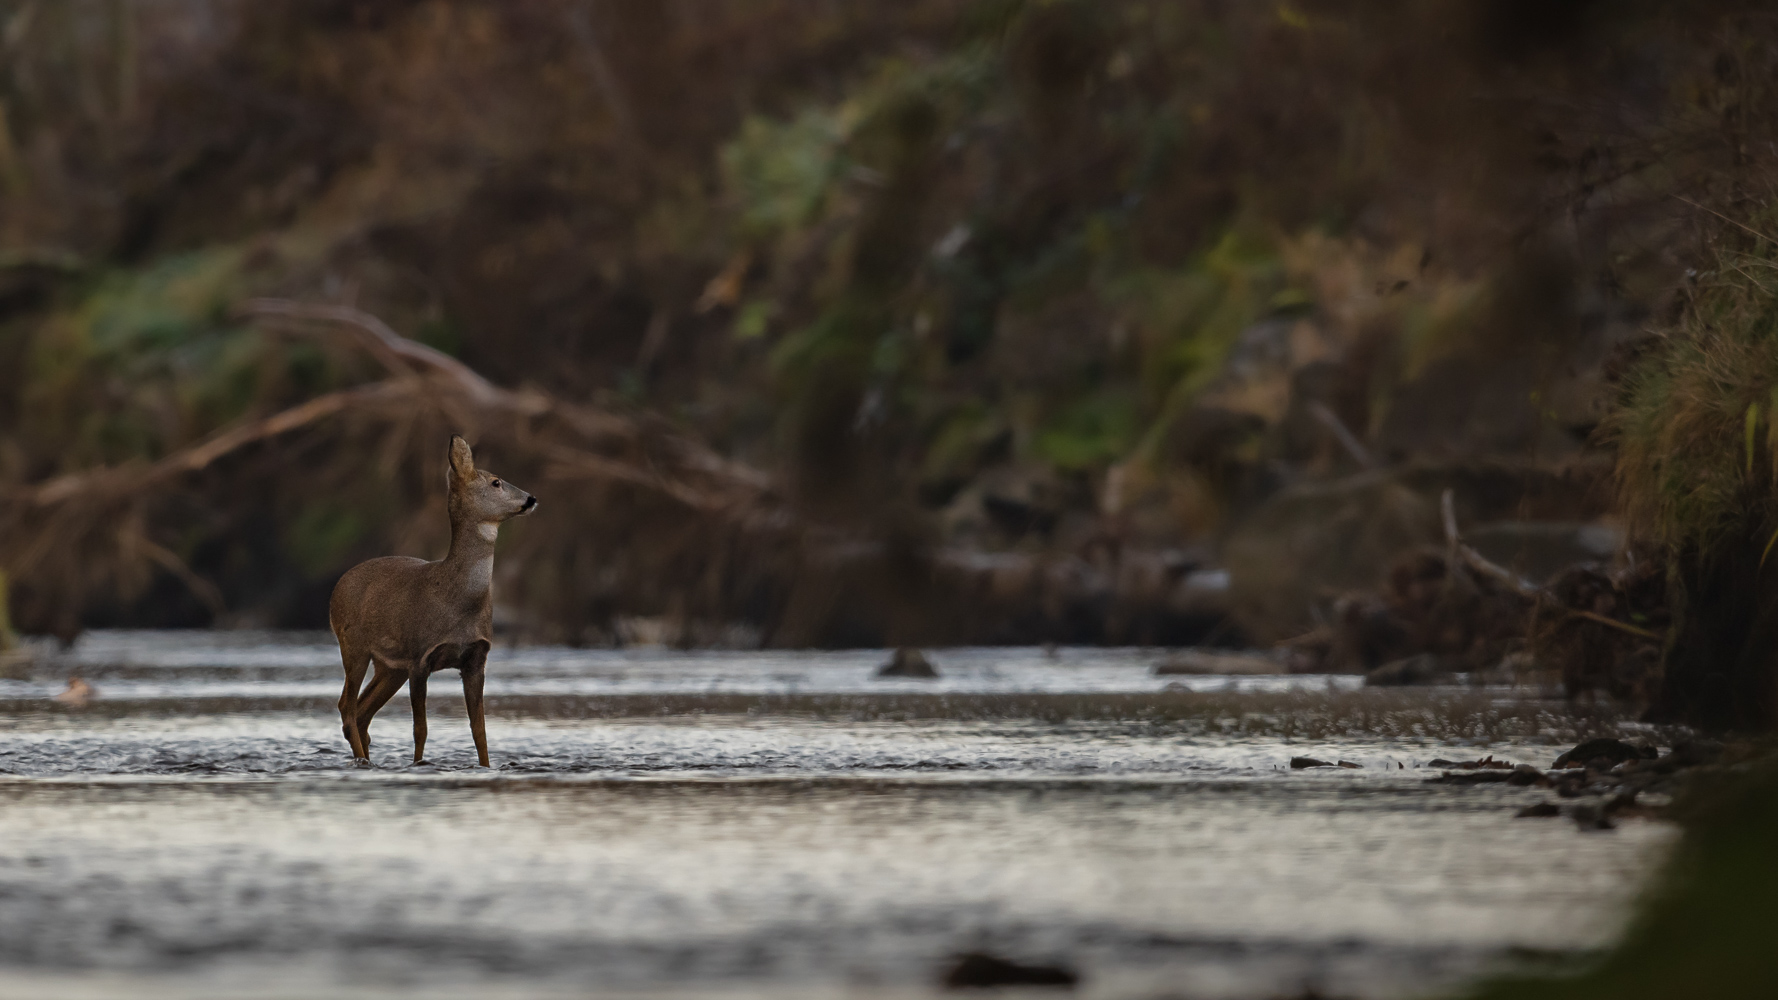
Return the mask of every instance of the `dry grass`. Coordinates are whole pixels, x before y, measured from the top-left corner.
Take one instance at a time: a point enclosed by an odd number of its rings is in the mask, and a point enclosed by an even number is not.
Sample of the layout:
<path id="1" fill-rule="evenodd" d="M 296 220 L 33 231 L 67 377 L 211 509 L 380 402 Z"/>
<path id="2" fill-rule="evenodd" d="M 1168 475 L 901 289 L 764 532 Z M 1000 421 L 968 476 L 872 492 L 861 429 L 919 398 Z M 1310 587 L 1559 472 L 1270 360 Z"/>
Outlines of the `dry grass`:
<path id="1" fill-rule="evenodd" d="M 1694 547 L 1707 551 L 1731 539 L 1772 532 L 1773 500 L 1778 498 L 1778 244 L 1762 241 L 1747 252 L 1720 251 L 1715 269 L 1698 277 L 1682 319 L 1632 367 L 1625 382 L 1623 400 L 1608 430 L 1618 445 L 1617 481 L 1622 506 L 1638 535 L 1672 548 Z"/>

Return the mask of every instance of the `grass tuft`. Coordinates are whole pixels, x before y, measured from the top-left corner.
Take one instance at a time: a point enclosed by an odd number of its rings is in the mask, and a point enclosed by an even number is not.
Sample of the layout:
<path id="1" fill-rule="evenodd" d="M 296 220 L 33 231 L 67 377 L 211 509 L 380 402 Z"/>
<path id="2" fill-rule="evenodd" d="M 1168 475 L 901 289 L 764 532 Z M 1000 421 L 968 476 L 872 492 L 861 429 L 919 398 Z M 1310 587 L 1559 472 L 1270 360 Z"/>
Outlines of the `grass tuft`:
<path id="1" fill-rule="evenodd" d="M 1747 251 L 1721 251 L 1715 270 L 1697 277 L 1690 302 L 1676 326 L 1627 373 L 1621 405 L 1609 428 L 1618 446 L 1617 476 L 1622 504 L 1637 537 L 1676 549 L 1708 551 L 1755 532 L 1762 539 L 1772 532 L 1774 495 L 1778 493 L 1778 340 L 1778 245 L 1761 245 Z"/>

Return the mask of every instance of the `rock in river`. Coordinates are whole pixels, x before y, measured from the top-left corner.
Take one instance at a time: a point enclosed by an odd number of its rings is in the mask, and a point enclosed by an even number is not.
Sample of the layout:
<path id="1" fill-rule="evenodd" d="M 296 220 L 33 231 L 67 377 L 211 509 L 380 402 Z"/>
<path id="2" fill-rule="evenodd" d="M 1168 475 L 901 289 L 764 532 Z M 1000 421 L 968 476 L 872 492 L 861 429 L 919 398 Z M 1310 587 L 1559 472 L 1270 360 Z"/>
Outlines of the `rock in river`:
<path id="1" fill-rule="evenodd" d="M 1455 682 L 1454 673 L 1443 658 L 1435 654 L 1422 653 L 1386 663 L 1371 670 L 1366 675 L 1365 682 L 1366 686 L 1404 686 L 1450 684 Z"/>
<path id="2" fill-rule="evenodd" d="M 937 679 L 940 675 L 919 649 L 903 647 L 896 650 L 890 662 L 882 666 L 875 675 L 880 678 L 904 678 Z"/>
<path id="3" fill-rule="evenodd" d="M 85 708 L 97 694 L 96 689 L 85 680 L 77 676 L 70 676 L 65 690 L 53 696 L 51 700 L 75 708 Z"/>
<path id="4" fill-rule="evenodd" d="M 1155 675 L 1269 675 L 1286 673 L 1284 662 L 1262 655 L 1212 652 L 1188 649 L 1177 651 L 1154 667 Z"/>
<path id="5" fill-rule="evenodd" d="M 1653 759 L 1658 754 L 1650 750 L 1637 747 L 1613 738 L 1596 738 L 1582 743 L 1559 756 L 1551 766 L 1555 769 L 1583 767 L 1602 758 L 1614 765 L 1634 760 Z"/>
<path id="6" fill-rule="evenodd" d="M 1008 960 L 983 952 L 973 952 L 961 955 L 943 977 L 942 984 L 948 989 L 987 988 L 1006 986 L 1044 986 L 1072 988 L 1079 983 L 1079 974 L 1063 966 L 1027 965 Z"/>

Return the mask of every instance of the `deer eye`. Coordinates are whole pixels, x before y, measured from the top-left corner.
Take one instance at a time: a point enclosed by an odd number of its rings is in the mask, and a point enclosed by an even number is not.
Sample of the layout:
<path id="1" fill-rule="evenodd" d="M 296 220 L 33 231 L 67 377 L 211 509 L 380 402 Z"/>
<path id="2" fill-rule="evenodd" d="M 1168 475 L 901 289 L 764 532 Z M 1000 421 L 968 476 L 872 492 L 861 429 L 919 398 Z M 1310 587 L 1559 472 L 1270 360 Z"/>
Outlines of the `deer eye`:
<path id="1" fill-rule="evenodd" d="M 499 488 L 501 486 L 501 482 L 496 478 L 490 480 L 490 485 L 495 488 Z"/>

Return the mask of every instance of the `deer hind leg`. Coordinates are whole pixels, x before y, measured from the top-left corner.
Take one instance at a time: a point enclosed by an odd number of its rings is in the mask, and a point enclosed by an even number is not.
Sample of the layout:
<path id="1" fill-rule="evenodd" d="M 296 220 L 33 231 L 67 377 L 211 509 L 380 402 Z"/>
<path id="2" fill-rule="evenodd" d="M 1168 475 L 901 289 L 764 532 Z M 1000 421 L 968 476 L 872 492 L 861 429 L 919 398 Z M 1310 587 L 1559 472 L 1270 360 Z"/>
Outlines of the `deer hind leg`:
<path id="1" fill-rule="evenodd" d="M 368 746 L 361 738 L 357 718 L 359 710 L 359 694 L 370 659 L 369 653 L 344 641 L 340 641 L 340 647 L 345 676 L 344 688 L 338 706 L 342 720 L 342 731 L 349 744 L 356 760 L 368 760 Z"/>
<path id="2" fill-rule="evenodd" d="M 413 719 L 414 745 L 414 764 L 422 763 L 427 733 L 426 710 L 427 684 L 430 673 L 454 665 L 460 649 L 454 645 L 442 644 L 429 650 L 409 676 L 409 687 Z"/>
<path id="3" fill-rule="evenodd" d="M 489 767 L 483 703 L 483 686 L 489 643 L 484 640 L 478 640 L 469 645 L 459 662 L 463 682 L 466 707 L 480 766 Z"/>
<path id="4" fill-rule="evenodd" d="M 367 758 L 370 747 L 369 725 L 374 716 L 390 699 L 407 679 L 407 672 L 392 668 L 377 659 L 375 673 L 370 684 L 359 698 L 359 706 L 355 720 L 359 736 Z"/>

